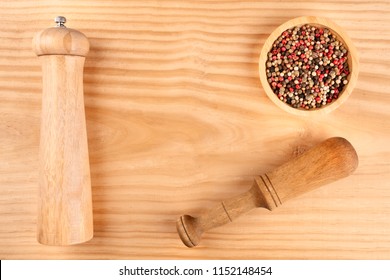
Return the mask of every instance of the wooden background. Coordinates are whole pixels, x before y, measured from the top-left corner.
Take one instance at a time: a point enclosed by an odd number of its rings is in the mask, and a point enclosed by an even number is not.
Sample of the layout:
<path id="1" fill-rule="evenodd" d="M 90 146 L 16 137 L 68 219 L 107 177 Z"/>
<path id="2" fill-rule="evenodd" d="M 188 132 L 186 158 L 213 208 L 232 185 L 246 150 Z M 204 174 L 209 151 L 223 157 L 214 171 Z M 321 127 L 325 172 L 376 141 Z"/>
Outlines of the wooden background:
<path id="1" fill-rule="evenodd" d="M 0 1 L 0 259 L 356 259 L 390 259 L 390 254 L 390 6 L 389 1 L 309 1 L 303 2 L 215 1 Z M 95 238 L 86 244 L 67 247 L 49 247 L 36 243 L 37 166 L 41 102 L 41 71 L 39 62 L 31 48 L 31 40 L 36 31 L 52 26 L 55 15 L 65 15 L 68 20 L 67 26 L 82 31 L 90 40 L 91 49 L 85 64 L 85 97 L 93 192 Z M 297 117 L 284 112 L 267 99 L 259 81 L 257 60 L 263 43 L 272 30 L 285 21 L 303 15 L 328 17 L 344 28 L 352 39 L 360 54 L 360 71 L 357 87 L 345 104 L 330 114 L 322 117 Z M 270 170 L 291 158 L 293 154 L 331 136 L 344 136 L 355 146 L 360 158 L 360 165 L 353 176 L 302 196 L 271 213 L 263 209 L 257 209 L 233 223 L 206 233 L 199 247 L 189 250 L 180 241 L 175 229 L 175 221 L 182 213 L 197 215 L 221 200 L 242 192 L 250 187 L 253 176 Z"/>

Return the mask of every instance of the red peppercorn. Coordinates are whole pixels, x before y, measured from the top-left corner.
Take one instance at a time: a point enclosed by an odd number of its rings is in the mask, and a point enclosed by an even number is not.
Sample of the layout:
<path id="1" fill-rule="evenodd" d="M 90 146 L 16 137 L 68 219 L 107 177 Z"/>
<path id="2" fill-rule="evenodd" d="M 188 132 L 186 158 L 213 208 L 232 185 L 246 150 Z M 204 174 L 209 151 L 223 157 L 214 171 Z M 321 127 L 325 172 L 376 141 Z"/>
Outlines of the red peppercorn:
<path id="1" fill-rule="evenodd" d="M 289 89 L 290 92 L 293 92 L 294 90 L 291 86 Z"/>
<path id="2" fill-rule="evenodd" d="M 300 87 L 298 83 L 295 87 L 297 88 L 295 89 L 300 89 Z"/>

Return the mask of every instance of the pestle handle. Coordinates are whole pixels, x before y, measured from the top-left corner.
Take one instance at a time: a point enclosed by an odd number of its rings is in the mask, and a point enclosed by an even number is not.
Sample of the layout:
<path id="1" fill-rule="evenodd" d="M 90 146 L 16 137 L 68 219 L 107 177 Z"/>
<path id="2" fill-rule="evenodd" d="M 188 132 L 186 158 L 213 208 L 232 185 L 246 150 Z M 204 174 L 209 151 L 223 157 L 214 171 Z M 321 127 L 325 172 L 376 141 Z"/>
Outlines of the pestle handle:
<path id="1" fill-rule="evenodd" d="M 39 159 L 39 191 L 38 214 L 38 231 L 37 238 L 40 243 L 48 245 L 68 245 L 80 243 L 90 240 L 93 235 L 92 204 L 89 160 L 83 90 L 83 73 L 84 61 L 89 49 L 88 39 L 81 32 L 64 27 L 65 17 L 56 17 L 57 27 L 49 28 L 37 33 L 33 40 L 33 49 L 38 56 L 42 65 L 43 85 Z"/>
<path id="2" fill-rule="evenodd" d="M 240 195 L 222 202 L 214 208 L 202 215 L 195 218 L 188 215 L 181 216 L 178 220 L 176 224 L 179 235 L 184 244 L 189 247 L 194 247 L 200 242 L 201 236 L 205 231 L 222 225 L 230 222 L 252 209 L 258 207 L 262 207 L 272 210 L 281 205 L 288 200 L 315 189 L 319 187 L 350 175 L 358 167 L 358 157 L 354 148 L 345 138 L 338 137 L 328 139 L 297 157 L 291 160 L 272 171 L 266 174 L 260 176 L 256 176 L 253 185 L 250 190 Z"/>

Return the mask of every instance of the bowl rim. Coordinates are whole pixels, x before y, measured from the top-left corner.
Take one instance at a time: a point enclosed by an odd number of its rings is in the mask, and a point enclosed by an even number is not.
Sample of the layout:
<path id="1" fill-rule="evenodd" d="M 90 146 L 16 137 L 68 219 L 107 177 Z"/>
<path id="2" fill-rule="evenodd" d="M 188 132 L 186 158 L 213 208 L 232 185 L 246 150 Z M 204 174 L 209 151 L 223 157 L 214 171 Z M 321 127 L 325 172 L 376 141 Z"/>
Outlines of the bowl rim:
<path id="1" fill-rule="evenodd" d="M 259 58 L 259 76 L 264 90 L 268 97 L 279 107 L 285 111 L 297 115 L 304 116 L 316 114 L 326 114 L 338 108 L 350 95 L 356 84 L 359 71 L 359 60 L 356 48 L 353 44 L 352 41 L 342 28 L 327 18 L 312 16 L 304 16 L 302 17 L 298 17 L 285 22 L 277 27 L 268 37 L 264 43 Z M 335 101 L 316 109 L 305 110 L 307 109 L 294 108 L 279 99 L 273 91 L 268 82 L 265 71 L 266 67 L 267 55 L 274 42 L 282 33 L 284 31 L 293 27 L 305 25 L 303 24 L 307 24 L 315 26 L 321 26 L 329 29 L 348 49 L 348 62 L 350 73 L 348 76 L 348 83 L 344 88 Z"/>

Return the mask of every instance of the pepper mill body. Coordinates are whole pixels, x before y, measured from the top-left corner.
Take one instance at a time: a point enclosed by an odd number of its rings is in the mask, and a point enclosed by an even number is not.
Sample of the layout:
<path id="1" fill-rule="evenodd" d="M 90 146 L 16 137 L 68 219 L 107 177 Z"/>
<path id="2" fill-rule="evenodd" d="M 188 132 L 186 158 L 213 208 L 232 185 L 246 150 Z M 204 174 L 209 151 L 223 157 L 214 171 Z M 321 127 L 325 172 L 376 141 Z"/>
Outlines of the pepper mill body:
<path id="1" fill-rule="evenodd" d="M 85 58 L 89 50 L 89 42 L 85 35 L 78 31 L 64 27 L 65 18 L 57 17 L 57 27 L 49 28 L 37 33 L 33 40 L 33 49 L 40 59 L 42 66 L 43 84 L 39 160 L 39 194 L 37 239 L 41 244 L 52 245 L 68 245 L 81 243 L 90 240 L 93 236 L 93 222 L 91 184 L 83 89 L 83 70 Z"/>

